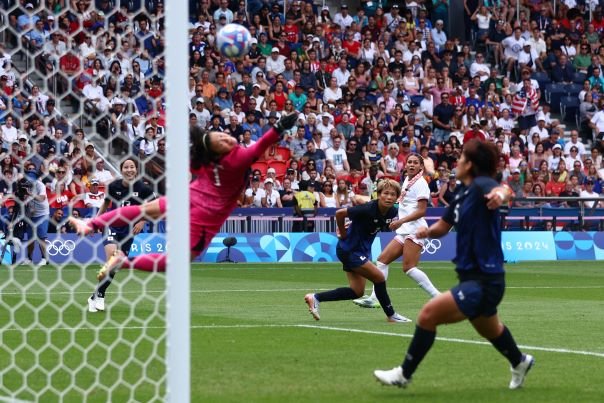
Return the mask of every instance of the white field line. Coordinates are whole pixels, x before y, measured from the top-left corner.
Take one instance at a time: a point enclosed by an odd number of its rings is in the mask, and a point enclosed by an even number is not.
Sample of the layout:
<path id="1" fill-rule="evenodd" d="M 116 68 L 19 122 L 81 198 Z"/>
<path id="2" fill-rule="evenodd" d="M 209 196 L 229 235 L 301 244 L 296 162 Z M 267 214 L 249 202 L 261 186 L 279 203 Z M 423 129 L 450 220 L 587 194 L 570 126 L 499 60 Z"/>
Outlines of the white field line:
<path id="1" fill-rule="evenodd" d="M 260 325 L 252 324 L 241 324 L 239 325 L 192 325 L 190 329 L 205 329 L 209 330 L 218 329 L 251 329 L 274 328 L 293 328 L 312 329 L 366 334 L 384 336 L 408 338 L 412 338 L 414 334 L 377 331 L 316 325 L 298 324 L 287 325 L 285 324 L 264 324 Z M 77 332 L 81 331 L 134 330 L 160 330 L 166 328 L 163 326 L 126 326 L 122 327 L 114 326 L 102 326 L 98 327 L 67 327 L 45 328 L 17 329 L 15 328 L 3 329 L 3 332 L 54 331 L 64 331 Z M 555 353 L 581 355 L 604 358 L 604 353 L 595 352 L 589 351 L 526 345 L 518 345 L 522 349 Z M 444 337 L 437 337 L 436 341 L 491 346 L 491 343 L 483 341 Z"/>
<path id="2" fill-rule="evenodd" d="M 262 293 L 301 292 L 308 292 L 308 289 L 297 289 L 291 288 L 289 289 L 227 289 L 205 290 L 191 290 L 191 294 L 202 293 L 200 294 L 223 293 Z M 604 285 L 600 286 L 506 286 L 506 289 L 594 289 L 604 289 Z M 28 291 L 26 295 L 46 295 L 50 294 L 55 295 L 90 294 L 92 289 L 88 291 L 54 291 L 50 289 L 44 292 L 34 292 Z M 406 291 L 421 291 L 420 287 L 392 287 L 387 290 Z M 4 291 L 0 288 L 0 295 L 23 295 L 23 292 L 13 291 Z M 125 294 L 123 295 L 140 294 L 140 291 L 117 291 L 116 295 Z M 165 293 L 166 289 L 147 289 L 144 293 Z M 324 291 L 329 290 L 332 288 L 313 288 L 314 291 Z"/>

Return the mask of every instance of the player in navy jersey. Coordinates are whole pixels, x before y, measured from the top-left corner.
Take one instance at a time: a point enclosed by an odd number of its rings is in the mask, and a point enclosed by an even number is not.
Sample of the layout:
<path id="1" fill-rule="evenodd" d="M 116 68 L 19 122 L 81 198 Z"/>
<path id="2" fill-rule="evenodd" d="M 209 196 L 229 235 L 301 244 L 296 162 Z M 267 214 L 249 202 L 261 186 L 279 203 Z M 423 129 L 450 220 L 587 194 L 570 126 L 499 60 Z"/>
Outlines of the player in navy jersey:
<path id="1" fill-rule="evenodd" d="M 514 194 L 508 186 L 501 186 L 494 180 L 499 152 L 494 144 L 473 139 L 465 143 L 456 170 L 456 176 L 463 183 L 441 219 L 428 228 L 422 227 L 415 232 L 418 238 L 438 238 L 448 233 L 454 225 L 457 231 L 457 246 L 454 261 L 459 279 L 459 284 L 425 304 L 419 314 L 415 332 L 402 365 L 389 370 L 376 370 L 373 375 L 383 384 L 404 387 L 409 383 L 414 372 L 433 344 L 438 325 L 469 320 L 479 334 L 489 340 L 498 351 L 507 358 L 511 365 L 512 378 L 508 388 L 516 389 L 522 386 L 526 375 L 535 361 L 531 355 L 521 353 L 508 328 L 501 323 L 496 310 L 504 295 L 505 283 L 501 242 L 501 220 L 498 208 Z"/>
<path id="2" fill-rule="evenodd" d="M 338 210 L 336 214 L 337 233 L 339 239 L 336 250 L 337 256 L 342 263 L 349 282 L 349 286 L 315 294 L 309 293 L 304 298 L 311 314 L 316 320 L 320 320 L 319 309 L 319 302 L 350 300 L 363 296 L 367 279 L 373 282 L 376 295 L 386 315 L 389 322 L 409 322 L 409 319 L 397 314 L 391 304 L 386 288 L 386 283 L 383 273 L 371 262 L 371 246 L 377 233 L 381 230 L 388 230 L 389 224 L 397 217 L 398 212 L 394 205 L 401 193 L 400 185 L 395 181 L 387 179 L 380 181 L 377 188 L 378 199 L 362 205 Z M 350 218 L 350 225 L 346 228 L 345 219 Z"/>
<path id="3" fill-rule="evenodd" d="M 155 198 L 153 190 L 138 179 L 138 165 L 133 159 L 126 159 L 120 164 L 121 178 L 113 181 L 108 186 L 106 199 L 99 209 L 98 215 L 102 215 L 107 209 L 114 209 L 126 206 L 138 206 Z M 107 226 L 105 233 L 106 238 L 103 243 L 107 261 L 113 256 L 117 254 L 127 257 L 135 235 L 142 231 L 147 221 L 144 217 L 140 216 L 129 225 L 123 226 Z M 108 277 L 99 281 L 97 288 L 88 301 L 88 308 L 89 312 L 105 311 L 105 293 L 116 273 L 112 272 Z"/>

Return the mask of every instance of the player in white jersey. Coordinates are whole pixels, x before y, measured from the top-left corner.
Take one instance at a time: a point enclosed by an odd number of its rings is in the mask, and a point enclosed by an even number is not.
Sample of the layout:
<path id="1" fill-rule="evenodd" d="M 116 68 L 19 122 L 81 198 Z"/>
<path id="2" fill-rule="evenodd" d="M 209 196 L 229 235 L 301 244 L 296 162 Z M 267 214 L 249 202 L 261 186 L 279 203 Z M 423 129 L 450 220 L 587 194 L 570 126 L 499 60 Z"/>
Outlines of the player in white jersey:
<path id="1" fill-rule="evenodd" d="M 402 193 L 399 199 L 399 205 L 398 220 L 393 221 L 390 225 L 390 230 L 396 230 L 396 235 L 381 253 L 377 260 L 377 266 L 384 274 L 386 279 L 388 275 L 389 264 L 403 255 L 403 271 L 411 278 L 417 282 L 420 287 L 432 297 L 440 293 L 434 286 L 426 274 L 417 267 L 420 259 L 424 243 L 424 239 L 419 239 L 414 235 L 417 229 L 427 225 L 425 216 L 430 196 L 430 192 L 427 181 L 423 178 L 423 160 L 420 155 L 413 153 L 407 157 L 406 167 L 407 175 L 402 186 Z M 370 295 L 352 301 L 361 307 L 376 308 L 380 306 L 374 292 Z"/>

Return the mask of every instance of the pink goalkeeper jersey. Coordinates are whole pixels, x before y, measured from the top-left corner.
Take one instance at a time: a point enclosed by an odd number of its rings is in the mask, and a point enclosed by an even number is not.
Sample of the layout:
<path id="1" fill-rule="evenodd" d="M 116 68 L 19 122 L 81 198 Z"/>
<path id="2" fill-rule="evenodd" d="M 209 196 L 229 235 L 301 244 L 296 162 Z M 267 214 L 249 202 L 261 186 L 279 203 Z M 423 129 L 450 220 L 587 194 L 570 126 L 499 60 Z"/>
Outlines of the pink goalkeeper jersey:
<path id="1" fill-rule="evenodd" d="M 237 207 L 237 202 L 247 181 L 247 172 L 253 162 L 263 154 L 268 147 L 278 141 L 280 137 L 278 133 L 273 127 L 248 149 L 237 145 L 217 163 L 203 166 L 197 170 L 191 170 L 197 177 L 190 185 L 191 223 L 203 226 L 212 230 L 217 231 L 227 218 L 233 209 Z"/>

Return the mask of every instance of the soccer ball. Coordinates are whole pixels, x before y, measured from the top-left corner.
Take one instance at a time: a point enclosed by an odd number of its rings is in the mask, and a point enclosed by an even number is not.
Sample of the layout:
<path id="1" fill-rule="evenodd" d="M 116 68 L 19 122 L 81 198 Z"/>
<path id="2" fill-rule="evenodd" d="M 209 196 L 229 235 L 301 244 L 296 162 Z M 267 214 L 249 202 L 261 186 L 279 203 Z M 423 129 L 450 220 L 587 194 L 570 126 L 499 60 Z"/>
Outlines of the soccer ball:
<path id="1" fill-rule="evenodd" d="M 243 26 L 236 24 L 227 24 L 217 33 L 216 42 L 216 46 L 222 55 L 231 58 L 237 58 L 245 56 L 249 50 L 252 37 L 248 29 Z"/>

